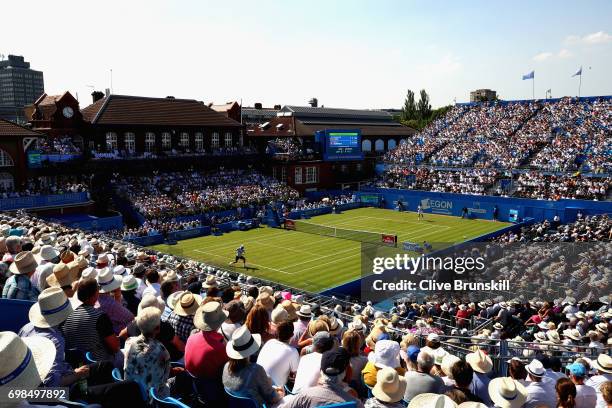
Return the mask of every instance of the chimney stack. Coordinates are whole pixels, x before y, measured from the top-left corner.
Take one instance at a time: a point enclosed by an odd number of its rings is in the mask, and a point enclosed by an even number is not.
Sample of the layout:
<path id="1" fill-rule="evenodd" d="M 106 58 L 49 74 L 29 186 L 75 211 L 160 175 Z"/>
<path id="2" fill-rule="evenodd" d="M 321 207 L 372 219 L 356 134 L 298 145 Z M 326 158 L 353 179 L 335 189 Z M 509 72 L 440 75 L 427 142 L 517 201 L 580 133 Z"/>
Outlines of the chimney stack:
<path id="1" fill-rule="evenodd" d="M 94 103 L 101 99 L 105 96 L 103 92 L 99 91 L 93 91 L 91 94 L 93 103 Z"/>

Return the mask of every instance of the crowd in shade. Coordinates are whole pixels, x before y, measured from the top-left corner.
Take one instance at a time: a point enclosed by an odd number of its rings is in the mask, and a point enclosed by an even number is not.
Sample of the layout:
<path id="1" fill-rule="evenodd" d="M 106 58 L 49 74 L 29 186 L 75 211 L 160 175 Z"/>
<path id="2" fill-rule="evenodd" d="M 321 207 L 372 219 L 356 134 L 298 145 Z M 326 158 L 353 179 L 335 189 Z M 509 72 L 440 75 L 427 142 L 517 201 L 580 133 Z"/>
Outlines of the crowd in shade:
<path id="1" fill-rule="evenodd" d="M 304 154 L 300 141 L 296 138 L 277 138 L 268 142 L 268 145 L 266 149 L 266 153 L 289 160 L 294 159 L 301 158 Z"/>
<path id="2" fill-rule="evenodd" d="M 59 176 L 43 176 L 29 179 L 26 185 L 22 187 L 7 189 L 0 184 L 0 198 L 30 197 L 31 196 L 61 194 L 66 194 L 78 192 L 89 192 L 89 176 L 74 176 L 63 175 Z"/>
<path id="3" fill-rule="evenodd" d="M 44 154 L 81 154 L 81 149 L 73 143 L 72 138 L 68 136 L 63 137 L 43 138 L 38 139 L 38 149 Z"/>
<path id="4" fill-rule="evenodd" d="M 548 220 L 524 227 L 519 231 L 505 233 L 493 239 L 494 242 L 512 243 L 519 242 L 592 242 L 597 241 L 608 242 L 612 241 L 612 222 L 608 215 L 596 215 L 584 217 L 580 212 L 577 221 L 562 226 L 557 215 L 552 220 Z"/>
<path id="5" fill-rule="evenodd" d="M 266 204 L 272 201 L 285 201 L 299 198 L 298 192 L 273 178 L 258 173 L 254 171 L 240 170 L 221 170 L 211 173 L 196 172 L 170 173 L 162 173 L 146 177 L 125 177 L 113 179 L 118 194 L 130 200 L 135 208 L 148 220 L 155 221 L 163 221 L 184 215 L 196 215 L 204 213 Z"/>
<path id="6" fill-rule="evenodd" d="M 204 149 L 197 150 L 185 149 L 173 149 L 159 153 L 153 152 L 139 152 L 123 150 L 109 150 L 108 147 L 105 149 L 95 149 L 90 151 L 91 157 L 97 160 L 111 159 L 115 160 L 120 159 L 140 159 L 145 158 L 149 159 L 173 157 L 211 156 L 234 156 L 256 154 L 256 149 L 246 146 L 239 147 L 234 145 L 233 147 L 220 147 L 208 151 Z"/>
<path id="7" fill-rule="evenodd" d="M 143 249 L 127 243 L 54 224 L 24 215 L 0 215 L 1 297 L 35 301 L 23 318 L 30 321 L 16 332 L 0 332 L 0 378 L 4 387 L 69 387 L 71 399 L 109 407 L 124 406 L 140 407 L 152 402 L 152 394 L 161 399 L 178 398 L 188 406 L 228 407 L 230 394 L 250 398 L 260 407 L 316 407 L 349 401 L 362 408 L 407 407 L 602 408 L 612 406 L 612 359 L 610 354 L 612 312 L 609 285 L 609 252 L 593 244 L 581 263 L 559 266 L 554 255 L 551 265 L 539 265 L 531 253 L 525 255 L 525 264 L 504 265 L 524 272 L 535 285 L 546 283 L 532 278 L 538 269 L 555 276 L 557 270 L 567 268 L 571 276 L 597 276 L 601 258 L 606 260 L 608 293 L 598 299 L 578 291 L 556 298 L 543 295 L 530 299 L 516 293 L 529 293 L 522 288 L 509 297 L 471 293 L 472 300 L 453 296 L 397 300 L 390 311 L 380 311 L 372 305 L 319 297 L 262 282 L 249 276 L 218 270 L 212 266 Z M 507 341 L 507 358 L 499 359 L 501 341 Z M 578 221 L 598 226 L 603 220 L 590 218 Z"/>

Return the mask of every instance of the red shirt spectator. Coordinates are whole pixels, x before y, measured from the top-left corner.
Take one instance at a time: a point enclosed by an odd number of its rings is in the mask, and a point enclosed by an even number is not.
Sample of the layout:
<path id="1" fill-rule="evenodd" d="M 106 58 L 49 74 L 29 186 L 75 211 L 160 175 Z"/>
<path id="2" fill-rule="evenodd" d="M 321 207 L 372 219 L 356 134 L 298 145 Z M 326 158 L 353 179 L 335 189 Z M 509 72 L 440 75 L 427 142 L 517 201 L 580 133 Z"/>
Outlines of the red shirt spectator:
<path id="1" fill-rule="evenodd" d="M 217 332 L 208 331 L 191 335 L 187 341 L 185 349 L 185 369 L 194 376 L 199 378 L 206 379 L 220 378 L 224 366 L 228 359 L 223 336 Z"/>

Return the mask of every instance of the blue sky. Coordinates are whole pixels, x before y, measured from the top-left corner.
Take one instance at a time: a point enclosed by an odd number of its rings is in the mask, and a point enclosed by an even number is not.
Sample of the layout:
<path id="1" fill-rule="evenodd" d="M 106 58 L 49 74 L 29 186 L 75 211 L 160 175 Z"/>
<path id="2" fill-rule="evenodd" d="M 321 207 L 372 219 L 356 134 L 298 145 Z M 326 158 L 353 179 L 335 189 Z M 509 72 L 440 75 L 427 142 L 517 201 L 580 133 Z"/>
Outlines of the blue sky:
<path id="1" fill-rule="evenodd" d="M 531 98 L 531 81 L 521 81 L 522 74 L 535 70 L 535 97 L 543 97 L 550 87 L 553 96 L 577 95 L 578 79 L 569 76 L 583 65 L 582 95 L 612 95 L 612 1 L 413 2 L 409 1 L 269 1 L 245 2 L 107 0 L 101 3 L 68 0 L 60 2 L 34 1 L 4 3 L 3 35 L 0 41 L 0 54 L 23 54 L 34 68 L 44 70 L 47 93 L 58 93 L 68 90 L 78 95 L 83 106 L 90 102 L 91 85 L 98 89 L 109 87 L 112 67 L 114 93 L 153 96 L 171 95 L 217 103 L 242 99 L 245 105 L 304 104 L 313 96 L 329 107 L 374 108 L 400 107 L 407 89 L 427 89 L 434 107 L 468 100 L 470 89 L 494 88 L 504 100 Z"/>

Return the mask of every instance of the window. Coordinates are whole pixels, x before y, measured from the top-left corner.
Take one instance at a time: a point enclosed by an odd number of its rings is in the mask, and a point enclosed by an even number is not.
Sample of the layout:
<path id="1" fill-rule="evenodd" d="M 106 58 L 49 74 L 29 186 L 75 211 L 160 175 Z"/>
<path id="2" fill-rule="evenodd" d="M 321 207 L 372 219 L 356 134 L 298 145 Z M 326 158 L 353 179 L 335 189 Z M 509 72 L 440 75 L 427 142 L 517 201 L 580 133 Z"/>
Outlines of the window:
<path id="1" fill-rule="evenodd" d="M 395 148 L 396 146 L 396 141 L 393 139 L 389 139 L 387 143 L 387 146 L 388 150 L 391 150 Z"/>
<path id="2" fill-rule="evenodd" d="M 162 150 L 170 150 L 172 147 L 171 140 L 171 136 L 169 132 L 166 132 L 162 133 Z"/>
<path id="3" fill-rule="evenodd" d="M 215 132 L 212 134 L 212 138 L 211 143 L 212 148 L 218 148 L 219 146 L 219 133 L 217 132 Z"/>
<path id="4" fill-rule="evenodd" d="M 126 132 L 124 136 L 125 138 L 125 149 L 128 153 L 132 153 L 135 152 L 135 134 L 131 132 Z"/>
<path id="5" fill-rule="evenodd" d="M 381 139 L 377 139 L 375 143 L 375 151 L 384 151 L 385 149 L 384 145 L 384 141 Z"/>
<path id="6" fill-rule="evenodd" d="M 185 148 L 189 148 L 189 134 L 186 132 L 182 132 L 180 136 L 180 139 L 179 146 Z"/>
<path id="7" fill-rule="evenodd" d="M 198 151 L 203 151 L 204 149 L 203 137 L 203 133 L 199 132 L 195 134 L 195 150 Z"/>
<path id="8" fill-rule="evenodd" d="M 117 134 L 114 132 L 107 132 L 106 135 L 106 145 L 107 151 L 114 151 L 118 150 Z"/>
<path id="9" fill-rule="evenodd" d="M 272 170 L 272 177 L 276 179 L 277 179 L 277 167 L 273 167 Z"/>
<path id="10" fill-rule="evenodd" d="M 232 147 L 232 133 L 230 132 L 226 132 L 225 135 L 225 147 L 227 148 Z"/>
<path id="11" fill-rule="evenodd" d="M 307 167 L 306 170 L 306 183 L 315 183 L 318 181 L 317 178 L 317 167 Z"/>
<path id="12" fill-rule="evenodd" d="M 0 173 L 0 189 L 2 189 L 6 191 L 13 191 L 14 189 L 14 180 L 13 176 L 9 173 L 5 172 L 1 172 L 3 173 Z"/>
<path id="13" fill-rule="evenodd" d="M 302 184 L 302 167 L 297 167 L 295 168 L 294 183 L 297 184 Z"/>
<path id="14" fill-rule="evenodd" d="M 357 172 L 361 172 L 363 170 L 362 163 L 357 163 L 355 166 L 356 173 Z"/>
<path id="15" fill-rule="evenodd" d="M 281 169 L 281 181 L 286 182 L 287 180 L 287 170 L 285 166 L 284 165 Z"/>
<path id="16" fill-rule="evenodd" d="M 147 132 L 145 136 L 145 151 L 150 152 L 154 151 L 155 147 L 155 134 L 151 132 Z"/>
<path id="17" fill-rule="evenodd" d="M 362 142 L 362 151 L 371 151 L 372 147 L 371 145 L 371 141 L 367 139 L 364 139 Z"/>
<path id="18" fill-rule="evenodd" d="M 14 166 L 14 164 L 13 160 L 9 154 L 3 150 L 0 149 L 0 167 L 9 167 Z"/>

